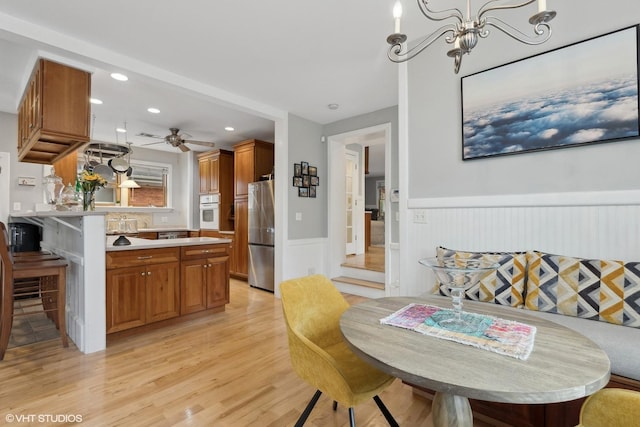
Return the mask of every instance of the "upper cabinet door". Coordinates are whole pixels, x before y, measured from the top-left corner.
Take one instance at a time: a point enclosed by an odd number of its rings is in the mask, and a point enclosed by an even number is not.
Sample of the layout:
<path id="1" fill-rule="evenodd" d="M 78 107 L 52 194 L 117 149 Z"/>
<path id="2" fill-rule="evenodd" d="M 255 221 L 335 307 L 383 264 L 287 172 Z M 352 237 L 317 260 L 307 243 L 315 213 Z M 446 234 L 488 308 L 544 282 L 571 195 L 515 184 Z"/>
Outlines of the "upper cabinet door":
<path id="1" fill-rule="evenodd" d="M 248 196 L 248 183 L 253 182 L 254 172 L 254 150 L 250 147 L 245 147 L 235 152 L 235 198 Z"/>

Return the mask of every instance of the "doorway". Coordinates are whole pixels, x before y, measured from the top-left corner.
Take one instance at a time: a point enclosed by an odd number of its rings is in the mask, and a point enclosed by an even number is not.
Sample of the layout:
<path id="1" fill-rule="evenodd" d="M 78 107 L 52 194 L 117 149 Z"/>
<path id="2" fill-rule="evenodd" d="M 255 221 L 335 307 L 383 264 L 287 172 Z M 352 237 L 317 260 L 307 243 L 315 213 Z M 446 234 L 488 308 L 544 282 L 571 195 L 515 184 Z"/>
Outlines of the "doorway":
<path id="1" fill-rule="evenodd" d="M 383 237 L 375 248 L 365 247 L 365 233 L 370 231 L 370 222 L 372 211 L 377 215 L 380 203 L 379 196 L 385 197 L 384 189 L 389 188 L 390 164 L 390 124 L 384 124 L 328 137 L 329 197 L 329 273 L 334 280 L 341 283 L 346 278 L 360 279 L 364 282 L 378 284 L 377 290 L 384 294 L 388 278 L 389 227 L 382 227 Z M 366 202 L 365 197 L 364 151 L 364 147 L 369 147 L 378 144 L 383 154 L 382 164 L 379 176 L 371 176 L 372 193 L 372 201 Z M 347 216 L 348 197 L 346 193 L 346 184 L 350 179 L 358 185 L 357 195 L 352 195 L 353 204 L 352 225 L 357 240 L 347 249 L 348 234 L 347 229 Z M 348 151 L 361 153 L 357 162 L 357 174 L 348 178 Z M 355 255 L 350 255 L 354 246 L 356 250 Z M 356 206 L 362 210 L 355 213 Z M 349 288 L 349 292 L 358 293 Z M 363 292 L 365 296 L 370 294 Z"/>

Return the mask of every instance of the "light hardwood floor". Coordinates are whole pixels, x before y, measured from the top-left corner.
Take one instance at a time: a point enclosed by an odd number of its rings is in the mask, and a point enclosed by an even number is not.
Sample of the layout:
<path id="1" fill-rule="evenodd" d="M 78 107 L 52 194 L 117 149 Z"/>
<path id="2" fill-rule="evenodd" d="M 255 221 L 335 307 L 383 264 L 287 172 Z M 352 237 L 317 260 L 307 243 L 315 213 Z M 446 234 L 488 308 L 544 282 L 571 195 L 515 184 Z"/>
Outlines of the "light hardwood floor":
<path id="1" fill-rule="evenodd" d="M 377 246 L 370 246 L 365 253 L 357 255 L 347 255 L 345 262 L 341 265 L 347 267 L 364 269 L 381 272 L 385 272 L 385 248 Z"/>
<path id="2" fill-rule="evenodd" d="M 292 426 L 315 390 L 298 378 L 291 368 L 280 301 L 271 294 L 251 288 L 244 282 L 231 280 L 231 301 L 225 312 L 110 342 L 106 351 L 83 356 L 71 343 L 69 349 L 62 348 L 59 339 L 10 349 L 0 364 L 0 425 L 4 425 L 7 415 L 23 416 L 45 414 L 82 415 L 82 426 Z M 430 402 L 412 393 L 411 388 L 398 381 L 380 395 L 401 426 L 431 426 Z M 348 426 L 347 409 L 339 407 L 334 414 L 329 398 L 322 396 L 307 422 L 306 426 Z M 373 400 L 355 408 L 356 420 L 358 426 L 387 426 Z M 352 304 L 362 299 L 358 297 L 347 296 Z M 48 424 L 35 422 L 31 425 L 44 426 Z M 49 423 L 56 426 L 73 424 Z"/>

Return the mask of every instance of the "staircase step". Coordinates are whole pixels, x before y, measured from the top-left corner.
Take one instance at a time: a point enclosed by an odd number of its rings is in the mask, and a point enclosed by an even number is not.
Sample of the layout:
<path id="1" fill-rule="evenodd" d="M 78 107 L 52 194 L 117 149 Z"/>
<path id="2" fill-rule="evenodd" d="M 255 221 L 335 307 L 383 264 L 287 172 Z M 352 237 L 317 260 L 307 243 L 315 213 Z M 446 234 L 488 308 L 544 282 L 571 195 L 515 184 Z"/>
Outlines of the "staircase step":
<path id="1" fill-rule="evenodd" d="M 343 276 L 339 276 L 331 279 L 334 281 L 344 283 L 376 289 L 383 290 L 386 288 L 384 283 L 354 278 Z"/>

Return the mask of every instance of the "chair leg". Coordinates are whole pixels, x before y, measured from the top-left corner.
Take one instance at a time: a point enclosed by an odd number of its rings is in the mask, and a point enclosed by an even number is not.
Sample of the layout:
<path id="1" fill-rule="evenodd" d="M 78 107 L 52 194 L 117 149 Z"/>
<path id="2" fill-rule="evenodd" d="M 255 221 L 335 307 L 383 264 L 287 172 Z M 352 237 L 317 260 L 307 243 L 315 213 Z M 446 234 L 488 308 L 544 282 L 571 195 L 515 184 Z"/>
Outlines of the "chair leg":
<path id="1" fill-rule="evenodd" d="M 303 426 L 322 393 L 319 389 L 316 392 L 308 404 L 298 420 L 295 425 L 295 427 L 301 427 Z"/>
<path id="2" fill-rule="evenodd" d="M 349 411 L 350 426 L 353 427 L 355 427 L 355 419 L 354 408 L 352 407 L 350 407 L 348 411 Z"/>
<path id="3" fill-rule="evenodd" d="M 338 406 L 338 405 L 337 401 L 334 401 L 333 404 L 333 410 L 336 411 Z"/>
<path id="4" fill-rule="evenodd" d="M 399 427 L 398 423 L 396 421 L 392 415 L 379 397 L 377 395 L 373 397 L 373 398 L 380 410 L 391 427 Z"/>
<path id="5" fill-rule="evenodd" d="M 4 283 L 5 280 L 10 281 L 5 277 L 0 277 L 0 282 L 2 282 L 2 289 L 0 289 L 2 293 L 2 299 L 1 297 L 2 304 L 0 307 L 0 360 L 3 360 L 9 342 L 13 319 L 13 282 L 8 283 Z M 3 265 L 2 268 L 6 268 Z"/>
<path id="6" fill-rule="evenodd" d="M 57 324 L 61 338 L 63 347 L 68 347 L 68 342 L 66 326 L 66 266 L 63 268 L 61 268 L 57 277 L 57 284 L 58 288 L 57 297 Z"/>

